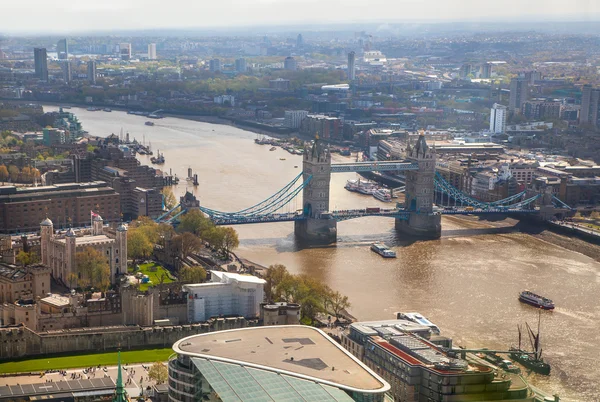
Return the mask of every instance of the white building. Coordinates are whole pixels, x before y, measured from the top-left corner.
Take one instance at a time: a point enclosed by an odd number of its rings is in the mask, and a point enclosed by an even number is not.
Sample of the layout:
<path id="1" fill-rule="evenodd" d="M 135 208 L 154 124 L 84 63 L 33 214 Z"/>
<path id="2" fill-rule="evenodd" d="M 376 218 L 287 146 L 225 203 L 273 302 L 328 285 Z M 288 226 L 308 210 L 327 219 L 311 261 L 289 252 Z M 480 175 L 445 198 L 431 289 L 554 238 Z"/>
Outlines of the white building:
<path id="1" fill-rule="evenodd" d="M 505 133 L 506 124 L 507 112 L 507 107 L 496 103 L 491 107 L 490 122 L 490 126 L 489 131 L 493 133 Z"/>
<path id="2" fill-rule="evenodd" d="M 205 283 L 184 285 L 182 289 L 188 293 L 188 319 L 190 323 L 197 322 L 202 322 L 216 316 L 240 316 L 248 318 L 254 318 L 260 316 L 260 305 L 264 298 L 264 285 L 266 281 L 255 276 L 217 271 L 211 271 L 211 282 Z"/>
<path id="3" fill-rule="evenodd" d="M 296 129 L 300 127 L 303 119 L 308 115 L 308 111 L 300 110 L 291 110 L 285 111 L 284 118 L 284 126 L 290 128 Z"/>
<path id="4" fill-rule="evenodd" d="M 156 44 L 154 43 L 150 43 L 148 46 L 148 59 L 153 60 L 154 60 L 157 58 L 156 49 Z"/>
<path id="5" fill-rule="evenodd" d="M 227 101 L 231 107 L 234 107 L 235 105 L 235 97 L 232 95 L 219 95 L 221 96 L 214 97 L 213 102 L 219 104 L 225 104 Z"/>

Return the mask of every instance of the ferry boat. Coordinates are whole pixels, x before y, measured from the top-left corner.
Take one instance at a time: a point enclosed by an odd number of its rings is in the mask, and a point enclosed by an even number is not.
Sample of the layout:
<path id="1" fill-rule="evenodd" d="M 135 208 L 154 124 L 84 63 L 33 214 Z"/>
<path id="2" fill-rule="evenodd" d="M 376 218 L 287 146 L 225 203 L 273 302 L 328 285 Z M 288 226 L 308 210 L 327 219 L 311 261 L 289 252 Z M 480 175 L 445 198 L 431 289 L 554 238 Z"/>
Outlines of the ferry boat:
<path id="1" fill-rule="evenodd" d="M 391 192 L 387 189 L 378 189 L 373 192 L 373 197 L 383 202 L 392 202 Z"/>
<path id="2" fill-rule="evenodd" d="M 104 108 L 103 111 L 106 112 L 112 112 L 112 109 L 108 108 Z"/>
<path id="3" fill-rule="evenodd" d="M 101 110 L 100 108 L 96 107 L 89 107 L 85 110 L 90 111 L 97 111 Z"/>
<path id="4" fill-rule="evenodd" d="M 276 146 L 275 148 L 274 146 L 270 148 L 269 151 L 275 151 L 276 150 Z"/>
<path id="5" fill-rule="evenodd" d="M 155 124 L 156 123 L 149 121 L 147 121 L 146 120 L 145 125 L 150 126 L 154 126 Z"/>
<path id="6" fill-rule="evenodd" d="M 430 321 L 419 313 L 415 312 L 409 313 L 397 312 L 396 315 L 397 319 L 402 319 L 416 323 L 422 325 L 429 327 L 432 333 L 439 335 L 441 331 L 439 327 Z"/>
<path id="7" fill-rule="evenodd" d="M 542 309 L 551 310 L 555 308 L 553 301 L 545 297 L 541 296 L 529 291 L 525 290 L 519 296 L 519 301 L 523 303 L 529 304 Z"/>
<path id="8" fill-rule="evenodd" d="M 375 252 L 381 256 L 385 258 L 396 258 L 396 254 L 392 249 L 391 251 L 388 247 L 381 243 L 373 243 L 371 246 L 371 250 Z"/>
<path id="9" fill-rule="evenodd" d="M 374 183 L 367 181 L 363 181 L 359 180 L 348 180 L 345 187 L 348 191 L 357 192 L 361 194 L 368 195 L 372 195 L 378 189 Z"/>

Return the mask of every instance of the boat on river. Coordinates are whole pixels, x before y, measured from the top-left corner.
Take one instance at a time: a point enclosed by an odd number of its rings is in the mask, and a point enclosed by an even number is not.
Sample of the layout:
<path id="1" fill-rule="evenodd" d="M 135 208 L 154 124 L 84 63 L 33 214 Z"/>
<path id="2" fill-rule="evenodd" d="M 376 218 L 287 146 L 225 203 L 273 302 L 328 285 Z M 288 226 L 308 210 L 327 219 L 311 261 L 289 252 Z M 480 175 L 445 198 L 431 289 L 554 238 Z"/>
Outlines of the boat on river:
<path id="1" fill-rule="evenodd" d="M 529 304 L 539 308 L 547 310 L 551 310 L 555 308 L 555 306 L 552 300 L 534 293 L 530 291 L 526 290 L 521 292 L 519 296 L 519 300 L 523 303 Z"/>
<path id="2" fill-rule="evenodd" d="M 392 198 L 390 190 L 381 188 L 382 189 L 378 189 L 373 192 L 373 197 L 383 202 L 392 202 Z"/>
<path id="3" fill-rule="evenodd" d="M 150 159 L 152 164 L 163 164 L 165 163 L 165 159 L 163 154 L 159 153 L 161 152 L 159 151 L 157 152 L 157 156 Z"/>
<path id="4" fill-rule="evenodd" d="M 150 126 L 154 126 L 155 124 L 156 123 L 149 121 L 147 121 L 146 120 L 145 125 Z"/>
<path id="5" fill-rule="evenodd" d="M 396 253 L 392 250 L 390 249 L 382 243 L 373 243 L 371 246 L 371 250 L 375 252 L 381 256 L 385 258 L 396 258 Z"/>
<path id="6" fill-rule="evenodd" d="M 376 184 L 369 181 L 362 181 L 360 179 L 356 180 L 348 180 L 344 188 L 352 192 L 357 192 L 361 194 L 368 195 L 373 195 L 377 188 Z"/>
<path id="7" fill-rule="evenodd" d="M 521 325 L 517 325 L 518 331 L 518 347 L 511 346 L 509 350 L 510 352 L 510 358 L 535 372 L 544 375 L 550 375 L 551 367 L 548 363 L 543 360 L 542 355 L 542 350 L 540 342 L 540 331 L 541 309 L 538 321 L 538 330 L 536 334 L 526 322 L 526 327 L 532 348 L 532 352 L 528 352 L 522 348 L 521 342 L 522 338 L 522 330 Z"/>

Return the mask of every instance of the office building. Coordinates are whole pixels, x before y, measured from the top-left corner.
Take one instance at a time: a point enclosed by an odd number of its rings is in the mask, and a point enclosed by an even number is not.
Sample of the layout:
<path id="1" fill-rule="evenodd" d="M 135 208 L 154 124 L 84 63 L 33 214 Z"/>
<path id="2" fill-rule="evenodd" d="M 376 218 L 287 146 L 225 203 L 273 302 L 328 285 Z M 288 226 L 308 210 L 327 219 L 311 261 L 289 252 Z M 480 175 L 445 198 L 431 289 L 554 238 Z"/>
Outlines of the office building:
<path id="1" fill-rule="evenodd" d="M 504 133 L 506 125 L 507 111 L 506 106 L 495 103 L 491 108 L 490 117 L 490 126 L 489 131 L 493 133 Z"/>
<path id="2" fill-rule="evenodd" d="M 156 48 L 156 44 L 154 43 L 150 43 L 148 46 L 148 59 L 152 60 L 156 60 L 157 59 Z"/>
<path id="3" fill-rule="evenodd" d="M 295 59 L 293 57 L 289 56 L 284 60 L 284 68 L 285 70 L 296 71 L 297 69 L 297 63 Z"/>
<path id="4" fill-rule="evenodd" d="M 66 60 L 62 63 L 63 77 L 63 78 L 66 83 L 70 83 L 72 80 L 72 68 L 71 63 L 67 60 Z"/>
<path id="5" fill-rule="evenodd" d="M 348 53 L 348 61 L 347 65 L 348 71 L 347 70 L 348 80 L 351 81 L 355 80 L 355 66 L 356 56 L 354 51 L 352 51 Z"/>
<path id="6" fill-rule="evenodd" d="M 525 78 L 513 78 L 510 83 L 509 111 L 512 113 L 520 113 L 522 105 L 528 100 L 529 96 L 529 84 Z"/>
<path id="7" fill-rule="evenodd" d="M 172 346 L 178 357 L 170 359 L 168 366 L 169 376 L 169 400 L 174 402 L 217 401 L 291 401 L 348 402 L 356 401 L 383 402 L 385 393 L 391 389 L 388 383 L 319 329 L 307 326 L 292 325 L 288 326 L 269 326 L 238 329 L 201 334 L 183 338 Z"/>
<path id="8" fill-rule="evenodd" d="M 270 80 L 269 83 L 269 88 L 275 90 L 289 90 L 290 88 L 290 80 L 281 78 L 276 78 L 278 79 Z"/>
<path id="9" fill-rule="evenodd" d="M 534 70 L 533 71 L 525 72 L 524 77 L 530 85 L 534 85 L 537 81 L 541 81 L 542 79 L 542 73 Z"/>
<path id="10" fill-rule="evenodd" d="M 466 63 L 461 66 L 459 73 L 459 77 L 462 79 L 470 79 L 473 73 L 473 68 L 472 64 Z"/>
<path id="11" fill-rule="evenodd" d="M 534 401 L 534 394 L 524 378 L 516 374 L 512 374 L 468 358 L 463 354 L 452 351 L 452 339 L 437 335 L 432 335 L 430 327 L 404 320 L 389 320 L 378 322 L 360 322 L 351 324 L 348 333 L 342 334 L 342 345 L 386 381 L 391 384 L 391 396 L 394 401 L 412 402 L 425 401 Z"/>
<path id="12" fill-rule="evenodd" d="M 131 47 L 131 43 L 120 43 L 119 46 L 119 53 L 122 61 L 128 61 L 131 59 L 132 51 Z"/>
<path id="13" fill-rule="evenodd" d="M 480 78 L 485 79 L 490 79 L 492 75 L 493 71 L 493 64 L 489 63 L 484 63 L 481 67 L 481 69 Z"/>
<path id="14" fill-rule="evenodd" d="M 24 187 L 6 186 L 0 187 L 0 232 L 5 233 L 28 232 L 39 230 L 39 222 L 47 217 L 53 221 L 56 228 L 64 228 L 71 224 L 75 227 L 86 226 L 90 225 L 90 211 L 95 210 L 108 221 L 118 221 L 121 217 L 120 195 L 106 183 L 98 182 L 55 184 L 57 185 L 34 187 Z"/>
<path id="15" fill-rule="evenodd" d="M 544 119 L 557 120 L 561 118 L 562 106 L 560 102 L 529 101 L 528 101 L 523 104 L 521 108 L 521 112 L 526 118 L 534 120 Z"/>
<path id="16" fill-rule="evenodd" d="M 87 62 L 87 81 L 93 84 L 96 84 L 96 62 L 95 60 L 91 60 Z"/>
<path id="17" fill-rule="evenodd" d="M 212 72 L 221 72 L 221 63 L 220 59 L 214 58 L 216 59 L 211 59 L 209 62 L 209 70 Z"/>
<path id="18" fill-rule="evenodd" d="M 190 323 L 206 321 L 212 317 L 225 316 L 239 316 L 247 318 L 257 318 L 260 314 L 260 305 L 263 301 L 265 280 L 251 275 L 246 275 L 217 271 L 211 271 L 211 281 L 206 283 L 184 285 L 182 289 L 188 293 L 188 319 Z"/>
<path id="19" fill-rule="evenodd" d="M 47 53 L 45 48 L 34 48 L 34 55 L 35 73 L 38 79 L 45 81 L 48 81 Z"/>
<path id="20" fill-rule="evenodd" d="M 343 125 L 341 119 L 337 117 L 332 117 L 324 115 L 312 115 L 308 114 L 302 121 L 301 124 L 300 133 L 306 135 L 313 136 L 318 134 L 321 139 L 338 140 L 342 139 L 343 131 Z"/>
<path id="21" fill-rule="evenodd" d="M 68 48 L 67 39 L 62 39 L 57 42 L 57 58 L 60 60 L 67 60 L 68 58 Z"/>
<path id="22" fill-rule="evenodd" d="M 284 118 L 284 126 L 289 128 L 298 129 L 301 125 L 303 119 L 308 115 L 308 111 L 300 110 L 289 110 L 285 111 Z"/>
<path id="23" fill-rule="evenodd" d="M 296 47 L 298 48 L 302 48 L 304 44 L 304 42 L 302 34 L 298 34 L 296 41 Z"/>
<path id="24" fill-rule="evenodd" d="M 595 127 L 599 127 L 599 119 L 600 115 L 599 111 L 600 103 L 600 89 L 594 88 L 589 84 L 583 86 L 582 91 L 582 97 L 580 113 L 580 124 L 583 125 L 587 124 Z"/>
<path id="25" fill-rule="evenodd" d="M 236 72 L 241 73 L 245 73 L 247 70 L 247 63 L 245 58 L 239 58 L 235 60 L 235 66 Z"/>

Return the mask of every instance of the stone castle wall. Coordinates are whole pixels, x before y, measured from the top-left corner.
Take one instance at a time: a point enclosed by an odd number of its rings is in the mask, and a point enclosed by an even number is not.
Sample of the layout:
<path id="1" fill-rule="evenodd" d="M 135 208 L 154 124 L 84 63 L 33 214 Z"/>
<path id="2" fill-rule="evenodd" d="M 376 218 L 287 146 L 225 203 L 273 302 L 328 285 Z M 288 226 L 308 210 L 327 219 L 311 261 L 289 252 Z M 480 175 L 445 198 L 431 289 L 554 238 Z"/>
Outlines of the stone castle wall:
<path id="1" fill-rule="evenodd" d="M 0 328 L 0 361 L 25 357 L 32 357 L 50 354 L 72 353 L 79 352 L 97 352 L 115 350 L 119 348 L 123 350 L 146 348 L 156 348 L 169 347 L 179 339 L 192 335 L 222 330 L 254 326 L 258 326 L 258 320 L 247 320 L 241 317 L 211 319 L 207 323 L 185 325 L 157 327 L 119 326 L 36 332 L 24 326 Z"/>

